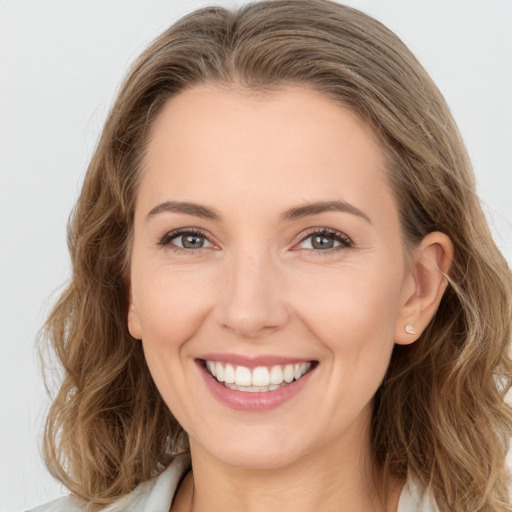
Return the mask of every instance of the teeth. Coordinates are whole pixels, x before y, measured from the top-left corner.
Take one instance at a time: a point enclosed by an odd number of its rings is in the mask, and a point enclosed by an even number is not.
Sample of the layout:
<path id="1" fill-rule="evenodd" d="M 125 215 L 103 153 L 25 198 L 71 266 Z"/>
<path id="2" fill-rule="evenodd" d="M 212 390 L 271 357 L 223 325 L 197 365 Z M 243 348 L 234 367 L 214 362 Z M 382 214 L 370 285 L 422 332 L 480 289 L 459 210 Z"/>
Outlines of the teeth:
<path id="1" fill-rule="evenodd" d="M 206 364 L 207 368 L 212 375 L 215 376 L 216 376 L 216 363 L 215 363 L 211 361 L 207 361 Z"/>
<path id="2" fill-rule="evenodd" d="M 235 371 L 234 367 L 230 364 L 227 364 L 224 369 L 224 381 L 225 383 L 229 383 L 231 384 L 235 382 Z"/>
<path id="3" fill-rule="evenodd" d="M 281 387 L 281 386 L 276 385 L 264 386 L 238 386 L 235 384 L 224 384 L 229 388 L 235 390 L 247 392 L 261 392 L 272 391 Z"/>
<path id="4" fill-rule="evenodd" d="M 293 365 L 289 364 L 290 365 L 286 365 L 284 369 L 283 376 L 285 382 L 290 383 L 293 381 L 294 377 L 294 369 Z"/>
<path id="5" fill-rule="evenodd" d="M 239 386 L 251 386 L 252 381 L 251 374 L 250 370 L 248 368 L 241 366 L 237 366 L 235 372 L 235 383 Z"/>
<path id="6" fill-rule="evenodd" d="M 216 377 L 219 382 L 224 382 L 224 369 L 221 363 L 217 361 L 216 366 Z"/>
<path id="7" fill-rule="evenodd" d="M 270 372 L 270 384 L 277 385 L 281 384 L 283 381 L 283 372 L 281 366 L 273 366 Z"/>
<path id="8" fill-rule="evenodd" d="M 269 370 L 265 367 L 258 367 L 253 370 L 252 377 L 252 386 L 268 386 L 270 383 L 270 377 Z"/>
<path id="9" fill-rule="evenodd" d="M 294 366 L 294 379 L 297 380 L 303 375 L 303 366 L 304 365 L 296 364 Z"/>
<path id="10" fill-rule="evenodd" d="M 243 366 L 235 366 L 213 361 L 206 361 L 206 368 L 219 382 L 223 382 L 229 388 L 241 391 L 258 392 L 272 391 L 301 378 L 311 368 L 311 363 L 301 363 L 282 365 L 284 366 L 276 365 L 270 368 L 264 367 L 256 367 L 252 371 L 248 368 Z"/>

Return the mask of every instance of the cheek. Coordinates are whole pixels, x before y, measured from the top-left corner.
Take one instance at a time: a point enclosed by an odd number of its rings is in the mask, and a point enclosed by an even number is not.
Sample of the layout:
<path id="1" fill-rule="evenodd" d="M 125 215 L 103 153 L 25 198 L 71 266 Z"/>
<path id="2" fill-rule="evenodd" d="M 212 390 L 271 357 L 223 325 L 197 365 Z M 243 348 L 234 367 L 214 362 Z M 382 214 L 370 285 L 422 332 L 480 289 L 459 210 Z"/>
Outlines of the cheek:
<path id="1" fill-rule="evenodd" d="M 399 300 L 399 290 L 390 280 L 372 281 L 371 286 L 364 286 L 365 279 L 351 281 L 352 286 L 338 286 L 328 295 L 323 307 L 312 311 L 309 327 L 329 352 L 326 362 L 330 378 L 325 384 L 322 410 L 332 411 L 331 421 L 333 425 L 350 424 L 363 410 L 368 408 L 386 373 L 394 345 L 393 333 Z M 338 285 L 349 285 L 345 282 Z"/>
<path id="2" fill-rule="evenodd" d="M 346 268 L 329 274 L 328 278 L 304 280 L 296 286 L 294 293 L 298 311 L 311 330 L 319 334 L 318 338 L 329 340 L 336 344 L 351 345 L 350 340 L 360 339 L 364 344 L 375 338 L 392 341 L 395 323 L 400 307 L 402 275 L 390 269 L 386 272 L 373 272 L 367 268 Z"/>
<path id="3" fill-rule="evenodd" d="M 188 269 L 163 271 L 159 269 L 152 272 L 149 266 L 146 271 L 135 277 L 134 290 L 134 297 L 139 315 L 143 339 L 152 344 L 160 344 L 166 346 L 179 345 L 190 337 L 208 314 L 210 303 L 211 287 L 205 286 L 206 278 L 201 272 L 196 271 L 192 272 Z"/>
<path id="4" fill-rule="evenodd" d="M 156 385 L 168 406 L 173 412 L 182 410 L 186 404 L 181 403 L 181 393 L 177 393 L 183 386 L 189 390 L 193 388 L 188 381 L 190 374 L 186 370 L 191 363 L 189 356 L 192 346 L 189 342 L 203 323 L 209 312 L 211 301 L 209 288 L 204 286 L 205 276 L 198 272 L 183 269 L 179 271 L 154 267 L 149 264 L 137 266 L 136 260 L 132 264 L 132 291 L 141 329 L 142 344 L 148 367 Z"/>
<path id="5" fill-rule="evenodd" d="M 183 412 L 188 410 L 187 404 L 194 389 L 193 382 L 189 381 L 191 375 L 189 370 L 194 361 L 189 357 L 193 346 L 190 342 L 210 312 L 211 296 L 210 288 L 204 286 L 205 276 L 199 272 L 168 270 L 163 272 L 161 267 L 153 272 L 150 266 L 146 266 L 144 271 L 133 275 L 134 298 L 137 305 L 141 327 L 143 349 L 150 373 L 166 404 L 181 423 L 188 424 L 187 415 Z"/>
<path id="6" fill-rule="evenodd" d="M 332 384 L 327 400 L 338 401 L 341 392 L 346 400 L 358 408 L 370 400 L 380 384 L 386 372 L 394 345 L 394 328 L 400 306 L 401 290 L 401 280 L 393 271 L 377 273 L 365 272 L 352 269 L 345 273 L 333 274 L 329 280 L 319 281 L 310 290 L 306 300 L 302 300 L 297 307 L 303 321 L 326 352 L 326 363 L 331 366 Z"/>

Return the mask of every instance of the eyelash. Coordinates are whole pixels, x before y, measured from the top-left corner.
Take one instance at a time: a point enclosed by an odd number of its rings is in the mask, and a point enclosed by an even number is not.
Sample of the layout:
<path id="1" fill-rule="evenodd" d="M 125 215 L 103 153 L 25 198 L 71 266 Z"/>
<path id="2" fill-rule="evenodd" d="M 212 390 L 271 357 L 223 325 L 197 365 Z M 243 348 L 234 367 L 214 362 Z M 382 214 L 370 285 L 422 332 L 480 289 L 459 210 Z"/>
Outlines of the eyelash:
<path id="1" fill-rule="evenodd" d="M 195 228 L 188 228 L 186 229 L 180 229 L 174 230 L 164 235 L 159 242 L 158 245 L 174 251 L 183 252 L 196 252 L 201 251 L 204 247 L 193 249 L 175 246 L 171 241 L 180 237 L 180 236 L 193 235 L 203 238 L 206 240 L 208 239 L 206 235 L 202 230 Z"/>
<path id="2" fill-rule="evenodd" d="M 306 235 L 302 237 L 298 244 L 305 242 L 309 238 L 315 235 L 334 239 L 334 241 L 339 242 L 341 245 L 328 249 L 305 249 L 312 253 L 315 253 L 315 255 L 328 255 L 333 253 L 353 246 L 353 242 L 348 236 L 341 232 L 330 228 L 312 228 Z"/>
<path id="3" fill-rule="evenodd" d="M 341 232 L 330 228 L 313 228 L 301 238 L 295 246 L 305 242 L 309 238 L 315 235 L 322 236 L 334 239 L 334 241 L 339 242 L 340 245 L 329 249 L 303 249 L 312 253 L 325 255 L 333 253 L 343 249 L 349 248 L 353 246 L 353 242 L 348 236 Z M 173 251 L 182 252 L 196 252 L 201 251 L 204 247 L 193 249 L 189 248 L 179 247 L 171 243 L 173 240 L 186 235 L 194 235 L 208 240 L 207 235 L 202 230 L 195 228 L 188 228 L 186 229 L 177 229 L 165 234 L 158 243 L 158 245 Z M 212 242 L 208 242 L 214 245 Z"/>

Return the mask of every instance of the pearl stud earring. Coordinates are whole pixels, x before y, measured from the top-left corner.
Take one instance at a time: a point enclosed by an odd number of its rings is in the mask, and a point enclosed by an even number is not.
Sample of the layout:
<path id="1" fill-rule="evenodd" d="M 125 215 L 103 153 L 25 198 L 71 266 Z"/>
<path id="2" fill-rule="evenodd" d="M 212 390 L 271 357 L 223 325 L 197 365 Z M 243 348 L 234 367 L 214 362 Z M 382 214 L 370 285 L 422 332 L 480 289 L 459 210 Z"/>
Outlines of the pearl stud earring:
<path id="1" fill-rule="evenodd" d="M 405 329 L 405 331 L 409 334 L 414 335 L 416 332 L 412 324 L 406 324 Z"/>

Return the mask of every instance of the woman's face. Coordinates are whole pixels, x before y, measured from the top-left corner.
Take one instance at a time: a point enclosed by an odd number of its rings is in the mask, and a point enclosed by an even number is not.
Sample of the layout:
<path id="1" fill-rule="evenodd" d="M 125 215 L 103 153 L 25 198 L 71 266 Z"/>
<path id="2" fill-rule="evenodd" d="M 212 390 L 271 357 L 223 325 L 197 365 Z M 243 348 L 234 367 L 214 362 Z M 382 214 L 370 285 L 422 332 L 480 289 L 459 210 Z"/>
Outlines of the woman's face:
<path id="1" fill-rule="evenodd" d="M 142 340 L 149 369 L 164 400 L 190 437 L 191 445 L 228 464 L 246 467 L 280 467 L 321 449 L 344 449 L 366 441 L 373 397 L 386 372 L 397 332 L 404 329 L 403 307 L 414 290 L 414 280 L 406 266 L 397 207 L 386 180 L 382 150 L 369 129 L 355 114 L 308 88 L 290 87 L 263 94 L 212 85 L 191 88 L 169 100 L 153 127 L 136 202 L 131 277 L 129 327 L 133 336 Z"/>

